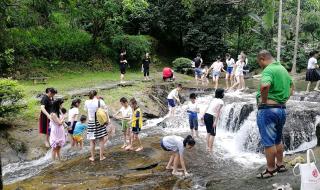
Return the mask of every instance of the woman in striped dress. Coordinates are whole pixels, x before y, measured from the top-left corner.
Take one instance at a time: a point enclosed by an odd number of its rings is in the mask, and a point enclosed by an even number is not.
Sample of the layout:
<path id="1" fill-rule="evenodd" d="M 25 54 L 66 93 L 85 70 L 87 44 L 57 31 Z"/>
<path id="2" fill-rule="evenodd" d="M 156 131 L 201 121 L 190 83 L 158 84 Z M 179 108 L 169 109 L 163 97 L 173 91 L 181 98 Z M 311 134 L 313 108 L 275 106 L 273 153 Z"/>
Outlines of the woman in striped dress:
<path id="1" fill-rule="evenodd" d="M 100 152 L 100 159 L 101 161 L 105 159 L 104 154 L 104 145 L 107 140 L 107 135 L 108 135 L 106 126 L 104 125 L 100 125 L 95 116 L 96 112 L 99 107 L 106 108 L 105 102 L 101 99 L 97 97 L 97 91 L 93 90 L 89 92 L 89 100 L 86 100 L 85 103 L 84 108 L 88 115 L 88 122 L 87 139 L 90 140 L 90 148 L 91 156 L 88 160 L 93 161 L 95 160 L 95 148 L 96 140 L 99 140 Z"/>

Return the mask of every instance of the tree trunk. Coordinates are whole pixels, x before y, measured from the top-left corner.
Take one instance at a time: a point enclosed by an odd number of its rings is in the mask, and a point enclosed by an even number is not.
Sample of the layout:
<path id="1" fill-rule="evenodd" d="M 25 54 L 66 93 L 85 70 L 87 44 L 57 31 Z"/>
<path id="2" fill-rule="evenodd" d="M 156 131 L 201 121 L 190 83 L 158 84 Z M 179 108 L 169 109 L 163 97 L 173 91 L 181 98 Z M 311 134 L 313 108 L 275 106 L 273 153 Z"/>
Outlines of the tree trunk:
<path id="1" fill-rule="evenodd" d="M 291 73 L 294 74 L 296 73 L 296 69 L 297 55 L 299 39 L 299 33 L 300 17 L 300 10 L 301 2 L 302 1 L 298 0 L 297 12 L 296 21 L 296 26 L 295 37 L 294 54 L 293 63 Z"/>
<path id="2" fill-rule="evenodd" d="M 277 61 L 280 61 L 281 49 L 281 42 L 282 34 L 281 36 L 282 32 L 282 0 L 280 0 L 279 3 L 279 11 L 278 26 L 278 32 L 277 47 Z"/>

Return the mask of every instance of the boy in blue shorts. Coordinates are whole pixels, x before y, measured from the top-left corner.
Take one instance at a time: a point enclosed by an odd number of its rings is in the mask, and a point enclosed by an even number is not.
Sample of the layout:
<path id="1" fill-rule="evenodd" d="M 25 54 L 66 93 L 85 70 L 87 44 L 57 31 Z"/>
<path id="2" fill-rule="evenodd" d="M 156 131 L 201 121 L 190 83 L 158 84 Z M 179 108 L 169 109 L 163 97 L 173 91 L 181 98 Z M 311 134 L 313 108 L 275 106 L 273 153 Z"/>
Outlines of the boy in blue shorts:
<path id="1" fill-rule="evenodd" d="M 182 104 L 180 102 L 179 95 L 179 91 L 180 93 L 182 89 L 182 85 L 180 84 L 178 84 L 177 88 L 173 89 L 169 94 L 167 97 L 168 104 L 169 110 L 170 117 L 171 116 L 175 115 L 174 114 L 174 109 L 176 105 L 176 101 L 178 104 Z"/>

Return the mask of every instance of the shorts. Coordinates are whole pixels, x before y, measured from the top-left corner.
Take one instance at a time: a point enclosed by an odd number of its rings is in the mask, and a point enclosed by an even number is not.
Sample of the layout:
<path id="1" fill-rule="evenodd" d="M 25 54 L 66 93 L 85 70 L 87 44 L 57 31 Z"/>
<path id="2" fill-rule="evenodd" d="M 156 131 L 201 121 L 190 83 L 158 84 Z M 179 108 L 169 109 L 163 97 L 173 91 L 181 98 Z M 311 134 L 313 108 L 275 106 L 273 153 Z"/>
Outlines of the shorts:
<path id="1" fill-rule="evenodd" d="M 269 147 L 280 144 L 282 140 L 283 127 L 284 127 L 286 120 L 286 112 L 284 108 L 267 108 L 261 109 L 259 108 L 257 115 L 257 126 L 258 124 L 259 131 L 261 138 L 261 143 L 262 143 L 264 147 Z"/>
<path id="2" fill-rule="evenodd" d="M 175 101 L 172 99 L 167 99 L 168 103 L 168 106 L 171 107 L 175 107 Z"/>
<path id="3" fill-rule="evenodd" d="M 78 121 L 74 121 L 72 124 L 72 127 L 71 124 L 69 121 L 67 125 L 70 127 L 71 127 L 73 128 L 70 130 L 68 130 L 68 133 L 72 135 L 75 128 L 75 126 L 77 122 Z"/>
<path id="4" fill-rule="evenodd" d="M 204 116 L 204 122 L 206 127 L 207 133 L 211 135 L 212 136 L 216 136 L 216 127 L 213 127 L 213 125 L 215 118 L 213 115 L 206 113 Z"/>
<path id="5" fill-rule="evenodd" d="M 232 75 L 233 67 L 227 67 L 227 72 L 230 76 L 231 73 Z"/>
<path id="6" fill-rule="evenodd" d="M 122 120 L 122 132 L 126 132 L 129 127 L 128 121 Z"/>
<path id="7" fill-rule="evenodd" d="M 189 121 L 190 129 L 198 130 L 198 118 L 196 113 L 189 113 Z"/>
<path id="8" fill-rule="evenodd" d="M 78 143 L 78 142 L 82 142 L 83 140 L 83 138 L 81 134 L 79 135 L 74 135 L 72 136 L 73 140 L 74 141 Z"/>
<path id="9" fill-rule="evenodd" d="M 149 68 L 145 68 L 143 69 L 144 73 L 144 77 L 149 76 Z"/>
<path id="10" fill-rule="evenodd" d="M 124 64 L 120 65 L 120 72 L 121 74 L 125 74 L 126 72 L 126 68 Z"/>
<path id="11" fill-rule="evenodd" d="M 168 151 L 173 151 L 169 149 L 164 146 L 163 141 L 161 138 L 160 145 L 161 146 L 163 150 Z"/>
<path id="12" fill-rule="evenodd" d="M 135 134 L 138 135 L 141 130 L 141 128 L 137 127 L 132 127 L 132 131 L 134 135 Z"/>
<path id="13" fill-rule="evenodd" d="M 319 80 L 320 80 L 320 70 L 316 69 L 308 69 L 306 73 L 306 81 L 315 82 Z"/>
<path id="14" fill-rule="evenodd" d="M 200 77 L 201 77 L 203 73 L 201 69 L 199 68 L 195 68 L 195 76 Z"/>
<path id="15" fill-rule="evenodd" d="M 219 71 L 212 71 L 212 77 L 219 77 L 221 72 Z"/>
<path id="16" fill-rule="evenodd" d="M 238 76 L 236 77 L 240 76 L 244 76 L 243 70 L 239 70 L 241 71 L 237 71 L 235 74 L 235 76 Z"/>

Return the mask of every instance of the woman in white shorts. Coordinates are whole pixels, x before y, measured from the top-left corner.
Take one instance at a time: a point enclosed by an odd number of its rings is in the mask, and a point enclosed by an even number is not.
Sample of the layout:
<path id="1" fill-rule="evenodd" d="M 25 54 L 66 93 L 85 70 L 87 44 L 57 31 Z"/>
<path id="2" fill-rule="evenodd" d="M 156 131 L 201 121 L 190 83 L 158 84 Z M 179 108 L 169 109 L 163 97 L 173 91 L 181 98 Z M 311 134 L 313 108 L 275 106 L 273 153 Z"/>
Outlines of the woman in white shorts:
<path id="1" fill-rule="evenodd" d="M 237 86 L 238 88 L 236 89 L 241 90 L 244 90 L 245 88 L 245 83 L 244 79 L 243 68 L 245 65 L 245 61 L 243 56 L 239 55 L 238 58 L 238 60 L 234 66 L 234 73 L 236 81 L 232 87 L 229 89 L 235 89 Z"/>

